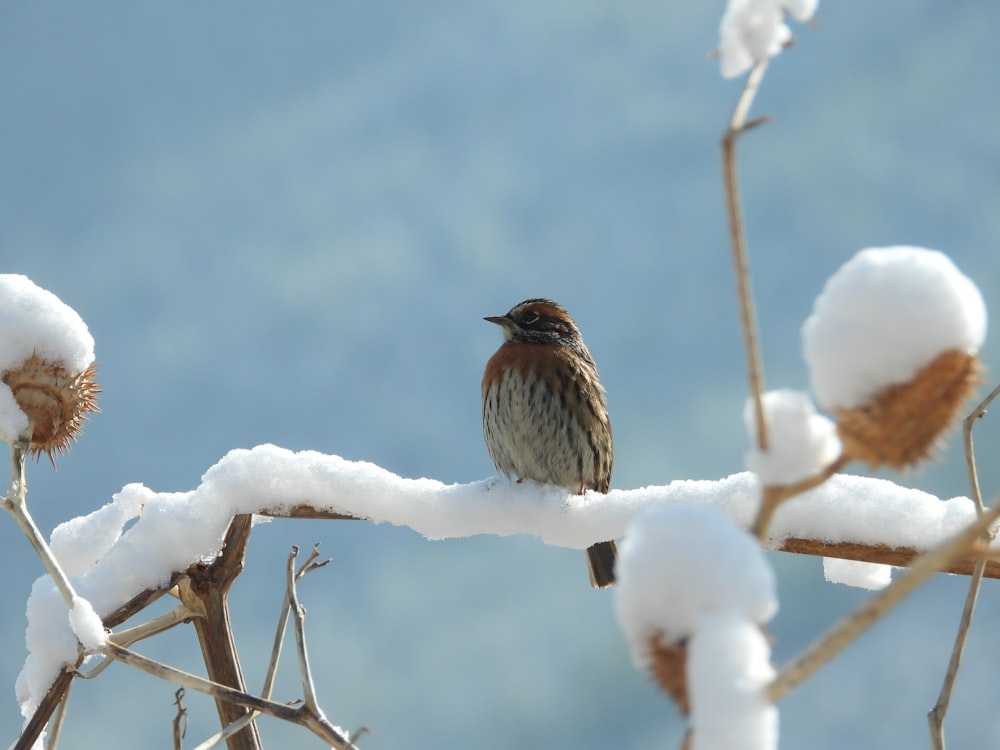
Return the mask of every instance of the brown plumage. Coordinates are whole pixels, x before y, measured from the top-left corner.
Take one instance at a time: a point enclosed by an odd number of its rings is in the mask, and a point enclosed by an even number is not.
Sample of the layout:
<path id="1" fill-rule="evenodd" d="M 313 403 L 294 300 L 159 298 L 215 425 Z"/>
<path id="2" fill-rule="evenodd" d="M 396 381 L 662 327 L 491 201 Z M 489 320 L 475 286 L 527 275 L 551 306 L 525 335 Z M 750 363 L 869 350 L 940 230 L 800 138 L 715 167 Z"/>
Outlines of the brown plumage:
<path id="1" fill-rule="evenodd" d="M 530 299 L 515 306 L 505 315 L 484 318 L 502 327 L 505 341 L 487 363 L 482 384 L 484 438 L 496 468 L 504 475 L 558 485 L 580 494 L 589 488 L 605 494 L 609 488 L 613 463 L 613 440 L 604 394 L 594 362 L 572 318 L 559 304 L 545 299 Z M 614 583 L 615 544 L 613 541 L 597 543 L 586 550 L 592 586 L 602 588 Z"/>

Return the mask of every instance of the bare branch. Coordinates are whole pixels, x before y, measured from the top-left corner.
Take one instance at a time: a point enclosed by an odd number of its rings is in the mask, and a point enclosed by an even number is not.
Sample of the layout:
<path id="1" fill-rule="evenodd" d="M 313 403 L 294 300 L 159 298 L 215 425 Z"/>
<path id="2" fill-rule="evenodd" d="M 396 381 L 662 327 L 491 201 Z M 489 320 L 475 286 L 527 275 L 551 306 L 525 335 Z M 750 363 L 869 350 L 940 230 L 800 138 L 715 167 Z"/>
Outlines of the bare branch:
<path id="1" fill-rule="evenodd" d="M 110 635 L 110 639 L 120 645 L 128 647 L 141 640 L 154 636 L 179 624 L 189 622 L 193 619 L 202 615 L 191 610 L 183 604 L 176 607 L 169 612 L 145 623 Z M 75 676 L 84 679 L 93 679 L 105 670 L 115 659 L 106 656 L 100 663 L 86 672 L 75 671 Z"/>
<path id="2" fill-rule="evenodd" d="M 768 449 L 768 438 L 762 400 L 764 389 L 764 376 L 746 244 L 737 171 L 736 144 L 740 135 L 751 127 L 755 127 L 765 121 L 759 120 L 748 123 L 747 116 L 767 66 L 766 59 L 752 69 L 722 140 L 724 183 L 734 274 L 737 288 L 747 368 L 755 411 L 757 432 L 756 446 L 765 453 Z"/>
<path id="3" fill-rule="evenodd" d="M 888 587 L 872 598 L 862 607 L 843 620 L 804 653 L 784 667 L 768 688 L 767 699 L 775 703 L 829 661 L 886 612 L 921 585 L 927 579 L 943 567 L 959 557 L 973 553 L 977 541 L 1000 516 L 1000 500 L 995 505 L 976 522 L 965 529 L 950 540 L 916 559 L 910 569 L 899 577 Z"/>
<path id="4" fill-rule="evenodd" d="M 181 600 L 188 609 L 205 615 L 193 620 L 209 678 L 212 682 L 225 685 L 245 694 L 246 687 L 232 631 L 228 602 L 230 588 L 242 571 L 252 524 L 252 516 L 248 514 L 234 516 L 230 523 L 221 553 L 209 564 L 198 563 L 189 567 L 186 577 L 179 582 L 178 589 Z M 230 750 L 259 750 L 262 746 L 256 726 L 251 723 L 246 730 L 228 738 L 227 743 Z M 222 727 L 227 727 L 247 713 L 246 708 L 222 697 L 216 697 L 216 706 Z"/>
<path id="5" fill-rule="evenodd" d="M 52 553 L 48 545 L 27 509 L 26 498 L 25 465 L 29 443 L 28 439 L 21 439 L 11 444 L 11 474 L 9 491 L 2 504 L 15 520 L 35 550 L 57 587 L 69 608 L 73 607 L 76 594 L 66 575 Z"/>
<path id="6" fill-rule="evenodd" d="M 183 744 L 183 739 L 186 734 L 188 718 L 187 715 L 187 710 L 182 704 L 182 699 L 184 695 L 184 688 L 179 688 L 175 693 L 175 704 L 177 708 L 177 712 L 173 720 L 173 742 L 175 750 L 182 750 Z"/>
<path id="7" fill-rule="evenodd" d="M 297 600 L 296 582 L 300 576 L 295 573 L 294 563 L 298 553 L 298 548 L 294 545 L 288 559 L 287 570 L 287 592 L 290 609 L 293 619 L 298 658 L 306 707 L 317 716 L 322 718 L 323 714 L 316 698 L 315 689 L 308 657 L 304 628 L 305 610 Z M 309 569 L 318 554 L 318 550 L 315 545 L 310 555 L 300 569 L 303 575 L 305 570 Z"/>
<path id="8" fill-rule="evenodd" d="M 248 694 L 158 662 L 110 641 L 103 651 L 128 665 L 187 688 L 207 694 L 217 699 L 227 700 L 253 710 L 306 727 L 321 739 L 338 750 L 358 750 L 339 730 L 323 718 L 315 716 L 304 707 L 297 708 Z"/>
<path id="9" fill-rule="evenodd" d="M 766 541 L 768 528 L 773 515 L 781 504 L 790 498 L 814 488 L 825 482 L 844 467 L 851 460 L 843 453 L 838 459 L 818 474 L 791 485 L 772 485 L 764 487 L 757 516 L 752 528 L 752 533 L 762 542 Z"/>
<path id="10" fill-rule="evenodd" d="M 985 558 L 977 563 L 969 585 L 955 640 L 942 686 L 936 704 L 928 713 L 928 720 L 932 746 L 936 750 L 945 750 L 944 723 L 954 686 L 960 667 L 987 562 Z M 986 410 L 991 403 L 1000 393 L 999 385 L 963 420 L 963 434 L 966 462 L 971 495 L 980 516 L 985 512 L 979 484 L 973 442 L 973 432 L 975 423 L 986 414 Z"/>
<path id="11" fill-rule="evenodd" d="M 271 697 L 278 664 L 282 648 L 290 606 L 290 599 L 286 590 L 272 648 L 271 656 L 265 678 L 261 696 L 265 698 Z M 230 724 L 221 732 L 213 736 L 198 746 L 195 750 L 208 750 L 241 729 L 260 715 L 258 711 L 252 711 Z M 308 573 L 325 566 L 329 563 L 329 559 L 319 562 L 314 562 L 318 555 L 318 544 L 315 544 L 311 554 L 295 574 L 295 580 L 299 580 Z M 356 736 L 360 736 L 367 727 L 363 727 L 348 740 L 353 743 Z"/>

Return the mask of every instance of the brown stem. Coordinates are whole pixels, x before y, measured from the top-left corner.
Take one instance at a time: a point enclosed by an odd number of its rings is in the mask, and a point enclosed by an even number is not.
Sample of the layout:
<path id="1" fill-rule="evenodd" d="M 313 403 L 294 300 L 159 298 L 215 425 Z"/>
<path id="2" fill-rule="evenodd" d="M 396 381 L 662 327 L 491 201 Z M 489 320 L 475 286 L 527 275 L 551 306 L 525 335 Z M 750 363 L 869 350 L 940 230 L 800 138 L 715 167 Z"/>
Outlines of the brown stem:
<path id="1" fill-rule="evenodd" d="M 790 538 L 772 548 L 778 551 L 814 556 L 835 558 L 902 567 L 909 567 L 927 550 L 920 550 L 910 547 L 891 547 L 879 544 L 863 544 L 851 542 L 830 542 L 814 539 Z M 968 555 L 956 558 L 943 564 L 939 572 L 971 576 L 981 556 Z M 987 559 L 983 577 L 994 579 L 1000 578 L 1000 561 Z"/>
<path id="2" fill-rule="evenodd" d="M 776 702 L 827 663 L 866 629 L 917 588 L 928 578 L 955 559 L 969 555 L 974 550 L 977 541 L 1000 516 L 1000 501 L 983 515 L 978 520 L 944 543 L 917 558 L 910 569 L 832 629 L 815 644 L 785 667 L 772 682 L 767 691 L 768 701 Z"/>
<path id="3" fill-rule="evenodd" d="M 818 486 L 822 484 L 843 468 L 851 460 L 846 454 L 842 454 L 838 459 L 815 475 L 790 485 L 770 485 L 763 488 L 760 506 L 752 530 L 754 534 L 761 542 L 765 542 L 772 517 L 783 502 Z"/>
<path id="4" fill-rule="evenodd" d="M 944 723 L 954 686 L 960 666 L 983 577 L 988 561 L 984 559 L 977 562 L 968 590 L 948 666 L 936 704 L 927 714 L 932 746 L 936 750 L 945 750 Z M 989 405 L 1000 393 L 999 385 L 963 420 L 963 434 L 966 462 L 971 495 L 980 516 L 985 512 L 978 479 L 973 440 L 974 424 L 984 416 Z"/>
<path id="5" fill-rule="evenodd" d="M 756 443 L 759 450 L 766 452 L 768 448 L 767 428 L 763 410 L 764 376 L 746 244 L 737 171 L 736 144 L 740 135 L 750 128 L 760 124 L 762 120 L 747 123 L 747 116 L 766 67 L 766 59 L 754 67 L 747 81 L 722 140 L 722 155 L 726 204 L 734 273 L 737 289 L 747 368 L 754 405 L 756 421 Z"/>
<path id="6" fill-rule="evenodd" d="M 214 682 L 246 693 L 246 687 L 233 637 L 228 605 L 228 597 L 231 586 L 242 571 L 253 516 L 246 514 L 235 516 L 228 529 L 223 549 L 219 556 L 209 564 L 197 564 L 188 569 L 186 578 L 182 579 L 178 587 L 181 600 L 187 607 L 204 615 L 193 620 L 209 679 Z M 252 723 L 226 740 L 229 750 L 260 750 L 261 743 L 256 724 Z M 216 704 L 222 727 L 227 726 L 248 712 L 246 707 L 216 696 Z"/>

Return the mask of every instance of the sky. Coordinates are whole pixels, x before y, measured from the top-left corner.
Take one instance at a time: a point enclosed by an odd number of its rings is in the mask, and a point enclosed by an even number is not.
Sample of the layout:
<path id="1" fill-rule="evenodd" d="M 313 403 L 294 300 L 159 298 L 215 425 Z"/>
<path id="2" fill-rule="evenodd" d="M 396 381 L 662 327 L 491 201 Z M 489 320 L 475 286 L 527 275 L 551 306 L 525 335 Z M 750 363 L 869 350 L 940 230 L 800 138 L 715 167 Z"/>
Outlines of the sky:
<path id="1" fill-rule="evenodd" d="M 130 481 L 161 491 L 188 491 L 230 449 L 269 443 L 371 461 L 403 476 L 468 483 L 494 474 L 481 435 L 479 381 L 499 333 L 481 320 L 532 296 L 552 296 L 572 312 L 602 373 L 617 442 L 613 488 L 636 488 L 680 478 L 721 478 L 743 469 L 745 377 L 722 206 L 718 141 L 740 88 L 711 60 L 722 4 L 481 1 L 461 4 L 442 0 L 414 7 L 395 2 L 174 4 L 13 2 L 0 9 L 0 271 L 27 275 L 81 313 L 96 341 L 103 406 L 56 471 L 44 461 L 29 468 L 29 502 L 42 530 L 101 506 Z M 582 556 L 526 536 L 430 542 L 404 528 L 286 520 L 255 529 L 247 569 L 232 596 L 238 639 L 251 686 L 262 679 L 289 545 L 319 542 L 334 562 L 302 586 L 321 701 L 334 722 L 374 727 L 363 746 L 663 747 L 675 745 L 683 723 L 631 662 L 607 597 L 588 588 Z M 1000 11 L 984 3 L 821 3 L 815 26 L 794 27 L 798 42 L 771 65 L 755 110 L 776 118 L 740 142 L 741 181 L 769 386 L 808 388 L 799 330 L 826 278 L 862 247 L 911 243 L 942 250 L 979 285 L 989 310 L 1000 300 L 995 257 L 1000 225 L 994 78 L 1000 58 L 990 35 Z M 962 579 L 939 578 L 780 707 L 783 747 L 870 747 L 926 741 L 924 714 L 934 701 L 965 590 Z M 174 688 L 118 667 L 74 690 L 64 748 L 97 742 L 110 724 L 129 747 L 167 743 Z M 866 595 L 823 582 L 820 562 L 775 555 L 781 609 L 772 623 L 775 659 L 788 659 Z M 985 635 L 998 616 L 994 585 L 987 583 L 948 725 L 956 744 L 988 745 L 1000 735 L 1000 723 L 981 692 L 999 655 Z M 0 676 L 0 728 L 12 736 L 19 722 L 12 684 L 23 662 L 23 603 L 40 568 L 12 523 L 0 524 L 0 563 L 8 571 Z M 968 493 L 960 445 L 953 434 L 937 462 L 893 479 L 947 498 Z M 194 670 L 192 632 L 179 630 L 148 646 L 148 651 Z M 212 706 L 190 699 L 191 737 L 213 728 Z M 300 732 L 268 723 L 262 731 L 274 743 L 306 743 Z M 1000 430 L 986 418 L 977 429 L 977 446 L 988 453 Z M 1000 472 L 984 461 L 980 475 L 989 496 Z M 983 358 L 997 372 L 994 331 L 989 330 Z M 290 671 L 282 684 L 289 698 L 300 694 Z"/>

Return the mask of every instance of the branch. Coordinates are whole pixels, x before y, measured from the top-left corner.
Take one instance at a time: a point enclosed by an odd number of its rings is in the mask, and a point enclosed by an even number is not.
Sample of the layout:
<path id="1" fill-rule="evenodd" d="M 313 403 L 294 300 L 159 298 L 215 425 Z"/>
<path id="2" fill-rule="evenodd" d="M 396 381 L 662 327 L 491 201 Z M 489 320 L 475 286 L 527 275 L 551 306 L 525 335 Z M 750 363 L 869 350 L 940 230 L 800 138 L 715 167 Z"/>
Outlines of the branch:
<path id="1" fill-rule="evenodd" d="M 290 607 L 290 592 L 286 590 L 272 647 L 271 656 L 261 693 L 262 698 L 270 698 L 272 693 L 286 628 Z M 251 711 L 196 747 L 195 750 L 208 750 L 216 746 L 219 742 L 237 732 L 260 715 L 258 711 Z M 317 544 L 306 561 L 296 572 L 294 580 L 297 581 L 310 572 L 326 565 L 330 561 L 314 562 L 318 555 Z M 354 742 L 353 736 L 349 741 Z"/>
<path id="2" fill-rule="evenodd" d="M 188 608 L 204 615 L 193 620 L 209 679 L 213 682 L 245 692 L 246 687 L 232 631 L 228 605 L 228 596 L 232 585 L 242 570 L 253 517 L 247 513 L 234 517 L 228 528 L 222 551 L 209 565 L 198 563 L 189 568 L 187 577 L 181 580 L 178 589 L 182 603 Z M 245 730 L 226 739 L 230 750 L 259 750 L 262 746 L 257 726 L 252 723 Z M 226 727 L 248 713 L 245 707 L 217 696 L 216 703 L 221 725 Z"/>
<path id="3" fill-rule="evenodd" d="M 851 460 L 843 453 L 839 458 L 819 473 L 813 476 L 791 485 L 768 485 L 763 488 L 760 504 L 757 515 L 752 527 L 752 532 L 762 542 L 767 541 L 767 533 L 772 517 L 782 503 L 802 493 L 821 485 L 842 469 Z"/>
<path id="4" fill-rule="evenodd" d="M 25 462 L 29 449 L 29 441 L 24 438 L 11 444 L 11 475 L 9 492 L 3 499 L 3 506 L 15 520 L 35 550 L 69 608 L 73 608 L 76 595 L 66 575 L 56 560 L 43 536 L 28 511 L 26 500 Z"/>
<path id="5" fill-rule="evenodd" d="M 67 668 L 60 674 L 49 688 L 11 750 L 27 750 L 34 747 L 57 707 L 63 705 L 73 679 L 76 674 L 74 669 Z M 182 573 L 178 572 L 172 575 L 169 582 L 163 588 L 149 589 L 141 592 L 103 619 L 106 627 L 113 629 L 160 598 L 175 585 Z"/>
<path id="6" fill-rule="evenodd" d="M 765 453 L 768 449 L 768 436 L 762 401 L 764 386 L 763 366 L 761 360 L 759 337 L 750 275 L 737 172 L 736 145 L 739 135 L 760 124 L 765 120 L 747 121 L 748 113 L 767 66 L 767 59 L 756 64 L 751 72 L 722 140 L 724 183 L 734 273 L 737 289 L 747 368 L 755 411 L 757 431 L 757 447 Z"/>
<path id="7" fill-rule="evenodd" d="M 843 620 L 813 646 L 784 668 L 772 682 L 767 691 L 767 697 L 770 702 L 776 702 L 823 666 L 887 611 L 916 589 L 928 578 L 959 557 L 966 556 L 971 553 L 977 541 L 1000 516 L 1000 500 L 975 523 L 963 530 L 949 541 L 914 560 L 911 569 L 896 579 L 891 585 L 869 600 L 866 604 Z"/>
<path id="8" fill-rule="evenodd" d="M 321 739 L 338 750 L 358 750 L 341 732 L 324 720 L 320 721 L 303 706 L 298 708 L 242 692 L 210 681 L 179 669 L 161 663 L 109 641 L 103 652 L 128 665 L 187 688 L 210 695 L 217 699 L 227 700 L 237 704 L 308 728 Z"/>
<path id="9" fill-rule="evenodd" d="M 928 713 L 928 720 L 933 750 L 945 750 L 944 723 L 956 679 L 960 668 L 970 626 L 977 602 L 982 580 L 988 561 L 984 558 L 977 563 L 970 582 L 948 666 L 936 704 Z M 984 416 L 988 407 L 1000 393 L 999 385 L 963 420 L 963 434 L 966 462 L 971 494 L 980 516 L 985 512 L 981 496 L 973 443 L 973 432 L 976 421 Z M 989 542 L 988 537 L 983 540 Z"/>

